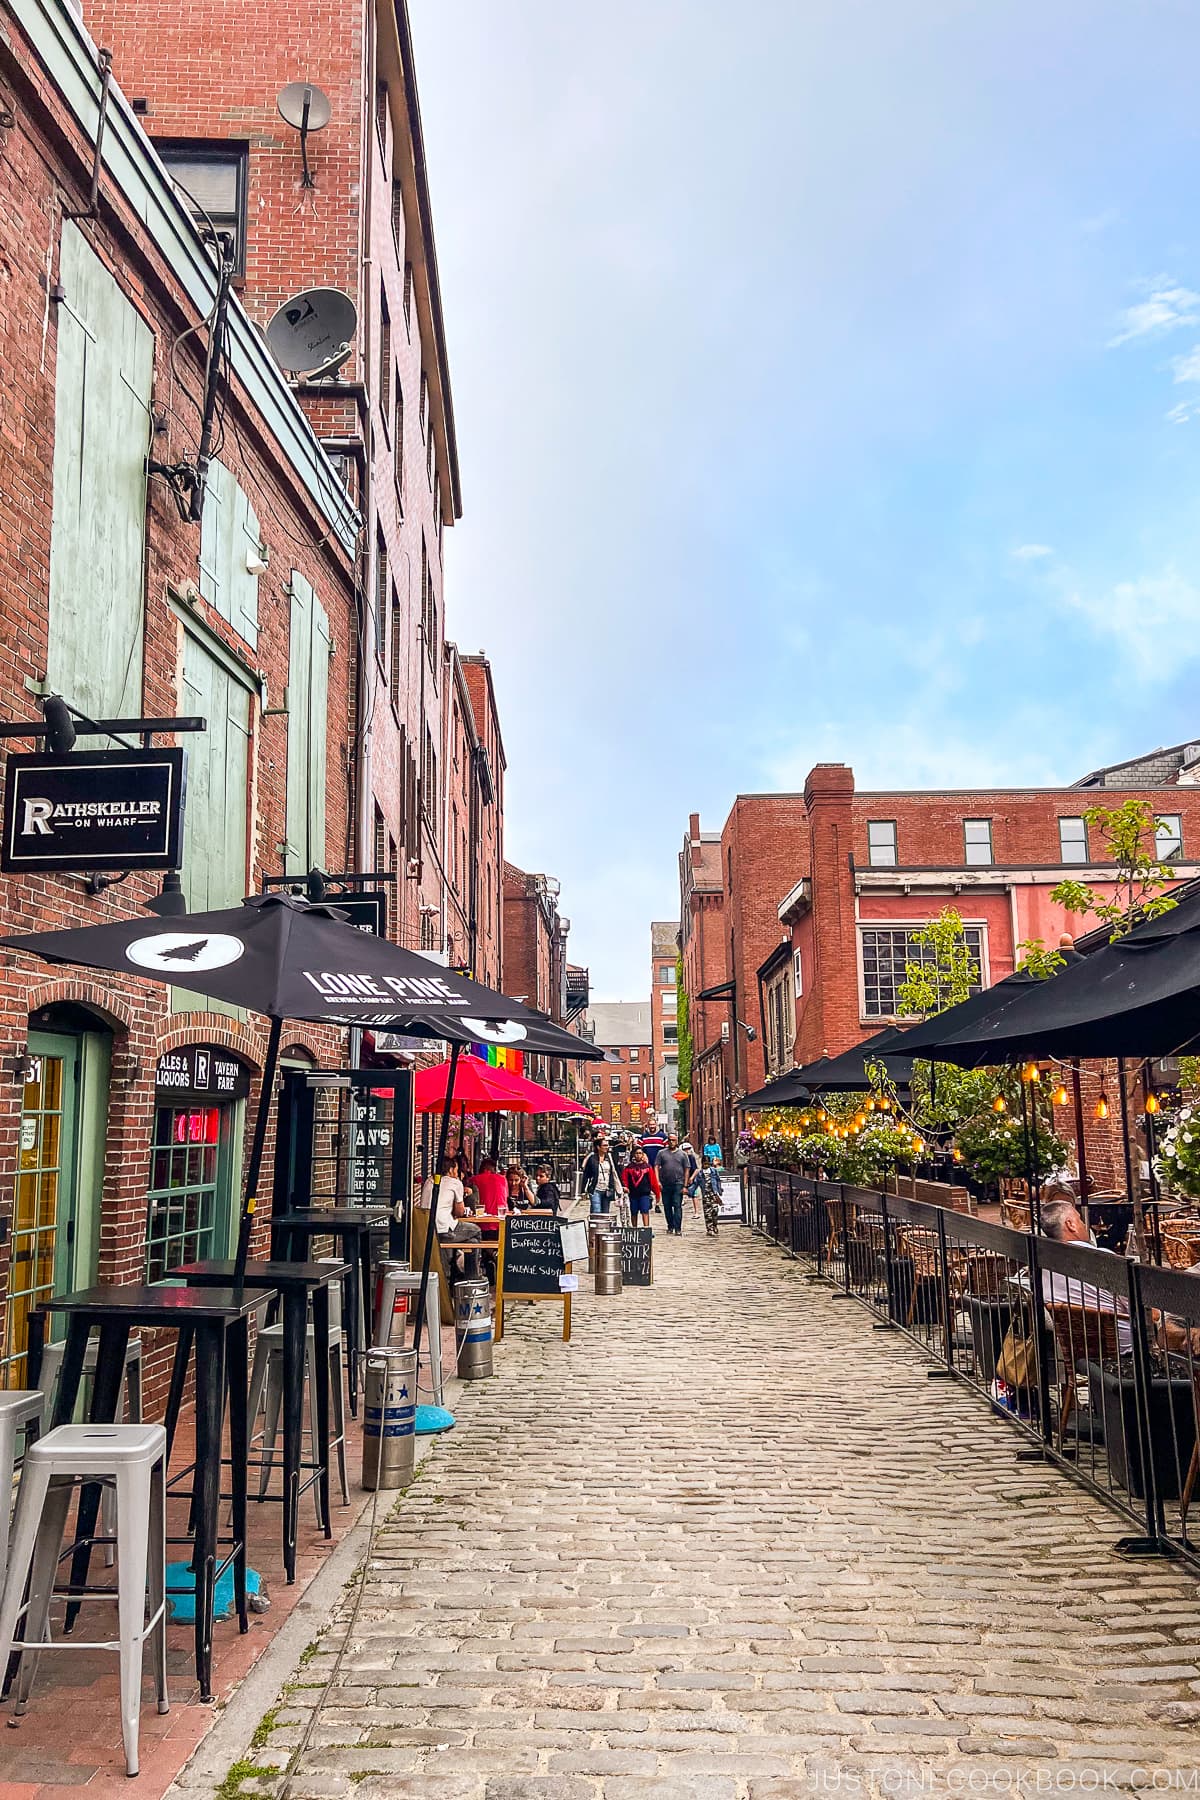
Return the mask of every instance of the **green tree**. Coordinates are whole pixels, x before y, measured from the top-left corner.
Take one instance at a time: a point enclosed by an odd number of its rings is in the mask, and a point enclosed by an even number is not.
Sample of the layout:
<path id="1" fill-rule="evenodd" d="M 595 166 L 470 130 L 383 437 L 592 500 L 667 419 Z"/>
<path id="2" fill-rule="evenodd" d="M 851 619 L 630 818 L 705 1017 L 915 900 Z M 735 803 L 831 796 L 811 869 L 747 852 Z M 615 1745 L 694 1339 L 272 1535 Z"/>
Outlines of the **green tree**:
<path id="1" fill-rule="evenodd" d="M 1173 908 L 1178 902 L 1164 890 L 1178 878 L 1174 870 L 1151 854 L 1148 845 L 1156 848 L 1157 817 L 1147 802 L 1132 797 L 1116 808 L 1093 806 L 1082 815 L 1089 830 L 1097 833 L 1114 865 L 1116 894 L 1109 900 L 1085 882 L 1067 879 L 1055 885 L 1050 898 L 1070 913 L 1093 917 L 1110 927 L 1110 941 L 1115 941 L 1143 919 L 1154 918 Z"/>
<path id="2" fill-rule="evenodd" d="M 677 1020 L 677 1062 L 678 1084 L 680 1091 L 690 1093 L 693 1059 L 693 1041 L 689 1024 L 689 999 L 683 980 L 683 963 L 681 954 L 677 954 L 676 966 Z"/>
<path id="3" fill-rule="evenodd" d="M 924 1020 L 966 999 L 980 986 L 981 974 L 978 960 L 967 944 L 961 916 L 954 907 L 946 907 L 933 919 L 909 936 L 910 945 L 917 947 L 918 956 L 906 960 L 904 979 L 898 990 L 898 1015 Z"/>

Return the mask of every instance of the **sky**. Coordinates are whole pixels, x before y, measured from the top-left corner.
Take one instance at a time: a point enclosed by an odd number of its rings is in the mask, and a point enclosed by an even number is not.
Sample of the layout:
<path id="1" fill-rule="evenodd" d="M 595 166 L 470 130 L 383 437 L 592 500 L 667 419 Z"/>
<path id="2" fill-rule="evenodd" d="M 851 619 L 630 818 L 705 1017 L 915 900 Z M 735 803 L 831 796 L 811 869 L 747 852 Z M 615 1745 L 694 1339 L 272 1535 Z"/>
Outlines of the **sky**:
<path id="1" fill-rule="evenodd" d="M 459 442 L 465 516 L 447 536 L 447 635 L 492 657 L 507 753 L 506 855 L 560 877 L 572 959 L 589 966 L 596 999 L 641 998 L 649 988 L 649 921 L 678 916 L 678 854 L 691 812 L 719 831 L 736 793 L 796 789 L 816 761 L 849 762 L 861 788 L 1058 784 L 1117 758 L 1200 736 L 1200 114 L 1200 8 L 1189 0 L 606 0 L 411 0 Z"/>

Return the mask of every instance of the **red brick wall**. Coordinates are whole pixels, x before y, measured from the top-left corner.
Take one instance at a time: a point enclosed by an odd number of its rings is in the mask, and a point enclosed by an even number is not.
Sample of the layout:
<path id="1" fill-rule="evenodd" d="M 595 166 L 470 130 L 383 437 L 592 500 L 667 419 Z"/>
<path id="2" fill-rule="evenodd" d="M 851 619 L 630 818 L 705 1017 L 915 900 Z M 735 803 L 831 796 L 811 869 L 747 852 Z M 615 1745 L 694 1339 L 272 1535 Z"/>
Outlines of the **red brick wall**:
<path id="1" fill-rule="evenodd" d="M 0 163 L 0 264 L 5 274 L 5 304 L 0 313 L 0 360 L 6 384 L 5 428 L 0 435 L 0 583 L 7 625 L 0 648 L 0 712 L 9 720 L 29 720 L 36 708 L 26 683 L 41 681 L 46 672 L 57 317 L 43 286 L 46 244 L 55 245 L 54 280 L 63 212 L 81 207 L 92 154 L 10 18 L 11 40 L 0 53 L 0 75 L 13 99 L 17 124 L 6 132 Z M 166 990 L 129 979 L 85 976 L 1 952 L 0 957 L 0 1060 L 7 1071 L 26 1046 L 29 1014 L 50 1005 L 74 1003 L 112 1033 L 112 1072 L 105 1142 L 98 1275 L 126 1281 L 142 1273 L 156 1060 L 163 1050 L 188 1042 L 218 1042 L 257 1068 L 266 1038 L 263 1021 L 168 1011 Z M 235 383 L 229 402 L 224 459 L 252 498 L 270 554 L 270 568 L 259 584 L 260 635 L 254 652 L 201 600 L 195 609 L 210 631 L 263 675 L 275 706 L 287 686 L 290 625 L 289 572 L 297 568 L 311 581 L 327 613 L 337 649 L 331 664 L 327 775 L 329 855 L 333 863 L 348 807 L 347 761 L 354 616 L 350 567 Z M 161 482 L 150 482 L 147 532 L 143 703 L 148 716 L 182 712 L 182 627 L 167 603 L 167 593 L 198 585 L 200 527 L 182 523 Z M 97 220 L 80 226 L 155 334 L 155 396 L 169 391 L 171 346 L 193 318 L 179 287 L 118 195 L 108 192 Z M 133 876 L 93 899 L 75 876 L 0 877 L 0 929 L 9 932 L 98 922 L 131 915 L 159 887 L 159 876 Z M 276 847 L 285 835 L 287 719 L 265 716 L 257 705 L 253 713 L 246 823 L 251 891 L 279 861 Z M 21 1087 L 10 1077 L 0 1084 L 0 1216 L 12 1215 Z M 301 1027 L 287 1030 L 283 1044 L 302 1044 L 327 1062 L 341 1054 L 337 1032 Z M 196 338 L 181 343 L 176 356 L 193 386 L 199 385 Z M 157 452 L 166 459 L 186 451 L 169 433 Z M 10 1236 L 0 1252 L 0 1282 L 6 1282 Z M 266 1243 L 267 1207 L 255 1243 Z"/>
<path id="2" fill-rule="evenodd" d="M 642 1127 L 652 1113 L 652 1101 L 647 1098 L 648 1082 L 652 1093 L 653 1077 L 650 1045 L 632 1046 L 605 1046 L 607 1055 L 620 1057 L 620 1063 L 586 1064 L 585 1077 L 587 1099 L 598 1115 L 613 1126 Z M 593 1085 L 599 1080 L 600 1092 Z"/>
<path id="3" fill-rule="evenodd" d="M 795 794 L 737 796 L 721 837 L 722 875 L 725 886 L 724 930 L 729 944 L 727 966 L 736 986 L 736 1018 L 755 1029 L 755 1040 L 733 1022 L 733 1009 L 724 1009 L 731 1028 L 731 1056 L 733 1085 L 748 1093 L 761 1086 L 766 1076 L 756 969 L 787 934 L 778 917 L 778 905 L 807 866 L 810 829 L 802 795 Z"/>
<path id="4" fill-rule="evenodd" d="M 369 866 L 377 806 L 401 859 L 420 858 L 420 880 L 398 880 L 393 934 L 412 948 L 422 945 L 419 906 L 442 910 L 441 796 L 427 796 L 428 834 L 413 820 L 405 839 L 403 798 L 410 754 L 419 766 L 426 727 L 441 763 L 444 735 L 441 643 L 444 617 L 440 542 L 420 416 L 422 370 L 436 394 L 441 376 L 435 349 L 421 331 L 429 307 L 414 303 L 406 325 L 404 267 L 411 260 L 423 293 L 428 291 L 413 174 L 413 148 L 406 129 L 400 67 L 391 64 L 391 39 L 376 45 L 373 9 L 319 2 L 301 12 L 276 5 L 259 8 L 250 32 L 244 0 L 184 0 L 170 12 L 169 30 L 148 0 L 87 0 L 87 22 L 97 41 L 113 49 L 115 77 L 128 95 L 146 99 L 145 125 L 152 137 L 239 141 L 248 144 L 248 244 L 242 296 L 252 317 L 264 325 L 283 301 L 310 286 L 339 287 L 356 299 L 360 323 L 353 355 L 343 372 L 345 398 L 333 399 L 325 386 L 298 390 L 319 432 L 364 438 L 372 447 L 359 571 L 365 598 L 369 792 L 362 797 L 360 825 Z M 315 189 L 302 188 L 299 135 L 282 121 L 275 102 L 282 87 L 302 75 L 318 84 L 331 99 L 331 123 L 308 140 Z M 394 384 L 403 397 L 403 492 L 397 480 L 394 406 L 380 401 L 381 286 L 390 316 Z M 376 540 L 382 532 L 399 619 L 399 658 L 394 660 L 389 598 L 385 597 L 379 643 L 373 637 Z M 422 546 L 436 602 L 433 641 L 427 647 L 422 627 Z M 376 63 L 393 88 L 383 144 L 374 116 Z M 405 202 L 398 243 L 393 230 L 392 172 L 403 180 Z M 332 866 L 345 866 L 344 828 Z"/>
<path id="5" fill-rule="evenodd" d="M 476 734 L 486 751 L 496 796 L 493 805 L 482 807 L 478 837 L 479 885 L 477 917 L 477 967 L 481 979 L 495 987 L 502 986 L 503 857 L 505 756 L 490 665 L 484 657 L 462 658 L 462 667 L 471 702 Z"/>

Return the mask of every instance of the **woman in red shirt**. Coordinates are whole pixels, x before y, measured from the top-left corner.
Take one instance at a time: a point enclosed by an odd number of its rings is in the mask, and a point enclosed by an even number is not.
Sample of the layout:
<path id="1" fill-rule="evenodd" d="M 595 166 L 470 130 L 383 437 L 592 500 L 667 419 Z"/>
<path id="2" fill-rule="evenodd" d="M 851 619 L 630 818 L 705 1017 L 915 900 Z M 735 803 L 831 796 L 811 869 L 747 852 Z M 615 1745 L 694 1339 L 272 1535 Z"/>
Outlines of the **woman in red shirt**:
<path id="1" fill-rule="evenodd" d="M 627 1192 L 632 1225 L 647 1227 L 653 1201 L 661 1195 L 660 1183 L 654 1169 L 649 1163 L 645 1150 L 639 1145 L 634 1151 L 630 1162 L 622 1174 L 622 1180 Z"/>

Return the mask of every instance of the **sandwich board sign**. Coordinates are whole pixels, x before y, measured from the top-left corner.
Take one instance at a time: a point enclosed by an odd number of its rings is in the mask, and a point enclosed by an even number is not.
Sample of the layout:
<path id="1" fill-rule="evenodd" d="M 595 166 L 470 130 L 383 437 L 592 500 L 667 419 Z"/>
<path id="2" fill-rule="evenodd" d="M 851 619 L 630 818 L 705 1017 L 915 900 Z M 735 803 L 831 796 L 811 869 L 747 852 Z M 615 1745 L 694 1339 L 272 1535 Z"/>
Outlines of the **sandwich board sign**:
<path id="1" fill-rule="evenodd" d="M 571 1291 L 562 1289 L 561 1278 L 570 1273 L 570 1265 L 564 1260 L 561 1221 L 557 1215 L 517 1214 L 500 1220 L 495 1305 L 497 1341 L 503 1336 L 504 1302 L 514 1299 L 561 1302 L 563 1309 L 563 1341 L 569 1341 L 571 1318 Z"/>

